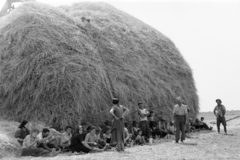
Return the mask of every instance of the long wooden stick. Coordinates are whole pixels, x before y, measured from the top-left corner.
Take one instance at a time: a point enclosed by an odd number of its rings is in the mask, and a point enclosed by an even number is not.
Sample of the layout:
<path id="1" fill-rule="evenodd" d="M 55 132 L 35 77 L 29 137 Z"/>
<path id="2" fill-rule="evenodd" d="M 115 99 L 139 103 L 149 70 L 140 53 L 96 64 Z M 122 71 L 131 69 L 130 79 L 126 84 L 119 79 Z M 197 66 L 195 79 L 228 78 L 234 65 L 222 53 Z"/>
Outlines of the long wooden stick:
<path id="1" fill-rule="evenodd" d="M 240 117 L 240 116 L 239 116 L 226 120 L 226 122 Z"/>

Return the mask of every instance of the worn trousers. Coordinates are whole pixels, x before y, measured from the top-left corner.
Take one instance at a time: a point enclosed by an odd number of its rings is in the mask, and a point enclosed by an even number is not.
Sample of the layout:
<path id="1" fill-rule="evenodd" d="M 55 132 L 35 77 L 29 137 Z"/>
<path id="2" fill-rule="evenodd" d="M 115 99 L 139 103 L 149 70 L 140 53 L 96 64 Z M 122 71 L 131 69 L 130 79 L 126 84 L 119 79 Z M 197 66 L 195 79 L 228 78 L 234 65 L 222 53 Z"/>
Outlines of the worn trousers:
<path id="1" fill-rule="evenodd" d="M 220 132 L 220 126 L 221 122 L 224 127 L 224 132 L 227 133 L 226 125 L 226 121 L 224 115 L 223 117 L 219 116 L 218 118 L 217 116 L 217 127 L 219 134 Z"/>
<path id="2" fill-rule="evenodd" d="M 142 132 L 142 136 L 146 137 L 148 139 L 149 138 L 151 133 L 148 121 L 140 121 L 139 124 L 139 128 L 140 128 Z"/>
<path id="3" fill-rule="evenodd" d="M 175 117 L 175 125 L 176 129 L 175 140 L 178 142 L 180 138 L 180 130 L 181 132 L 181 141 L 185 140 L 185 125 L 186 121 L 185 116 L 181 116 L 177 115 Z"/>

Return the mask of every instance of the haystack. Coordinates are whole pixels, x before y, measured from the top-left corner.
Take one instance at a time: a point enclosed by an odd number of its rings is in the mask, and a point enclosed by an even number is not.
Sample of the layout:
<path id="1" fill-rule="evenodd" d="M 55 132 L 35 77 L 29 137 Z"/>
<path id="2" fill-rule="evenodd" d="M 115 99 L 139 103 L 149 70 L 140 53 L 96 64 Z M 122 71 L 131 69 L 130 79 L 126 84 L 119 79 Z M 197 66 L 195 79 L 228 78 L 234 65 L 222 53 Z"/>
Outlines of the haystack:
<path id="1" fill-rule="evenodd" d="M 5 117 L 19 121 L 23 119 L 41 121 L 51 125 L 57 124 L 61 125 L 76 124 L 83 120 L 87 120 L 93 123 L 100 123 L 109 118 L 108 110 L 111 105 L 111 97 L 115 96 L 119 97 L 121 103 L 129 108 L 134 113 L 137 107 L 137 101 L 142 100 L 152 109 L 158 107 L 155 112 L 162 112 L 170 119 L 176 96 L 182 96 L 191 109 L 191 113 L 194 117 L 198 112 L 198 98 L 191 69 L 171 40 L 150 26 L 131 16 L 105 3 L 81 3 L 70 6 L 64 6 L 56 8 L 34 2 L 30 2 L 21 5 L 11 13 L 0 20 L 0 104 L 0 114 Z M 129 118 L 134 118 L 136 114 L 131 114 Z"/>

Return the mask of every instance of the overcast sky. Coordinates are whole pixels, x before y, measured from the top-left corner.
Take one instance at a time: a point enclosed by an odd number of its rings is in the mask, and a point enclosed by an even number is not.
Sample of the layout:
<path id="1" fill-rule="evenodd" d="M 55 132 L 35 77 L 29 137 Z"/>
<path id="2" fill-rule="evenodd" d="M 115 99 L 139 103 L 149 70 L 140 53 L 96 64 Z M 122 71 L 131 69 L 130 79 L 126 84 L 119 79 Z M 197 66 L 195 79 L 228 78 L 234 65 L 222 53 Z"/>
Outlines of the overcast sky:
<path id="1" fill-rule="evenodd" d="M 223 103 L 228 110 L 239 110 L 238 98 L 240 98 L 240 15 L 240 0 L 236 1 L 232 1 L 228 0 L 224 1 L 216 0 L 201 1 L 195 0 L 188 1 L 178 0 L 141 1 L 131 0 L 126 1 L 106 0 L 102 0 L 103 2 L 107 2 L 115 7 L 128 13 L 157 29 L 159 31 L 168 37 L 173 41 L 192 69 L 200 101 L 200 111 L 212 111 L 216 104 L 214 99 L 218 98 L 222 99 Z M 37 0 L 37 1 L 56 6 L 64 4 L 69 5 L 74 2 L 81 2 L 81 0 Z M 2 2 L 4 0 L 1 0 L 0 7 Z"/>

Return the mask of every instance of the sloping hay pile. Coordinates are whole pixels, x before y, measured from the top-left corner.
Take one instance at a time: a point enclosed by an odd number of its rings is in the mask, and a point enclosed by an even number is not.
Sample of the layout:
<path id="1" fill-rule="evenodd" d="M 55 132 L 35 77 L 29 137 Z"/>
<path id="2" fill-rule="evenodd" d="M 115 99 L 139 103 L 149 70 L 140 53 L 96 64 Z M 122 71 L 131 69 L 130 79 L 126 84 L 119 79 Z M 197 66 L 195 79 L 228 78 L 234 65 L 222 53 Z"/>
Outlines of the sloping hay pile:
<path id="1" fill-rule="evenodd" d="M 34 2 L 23 4 L 7 16 L 1 19 L 0 26 L 0 99 L 1 103 L 0 112 L 6 116 L 16 120 L 29 119 L 37 119 L 49 124 L 75 124 L 84 119 L 94 123 L 99 123 L 109 118 L 107 110 L 111 105 L 111 97 L 115 95 L 119 97 L 122 104 L 130 108 L 133 113 L 136 109 L 138 100 L 142 99 L 151 108 L 161 106 L 156 111 L 161 111 L 170 116 L 174 102 L 174 98 L 179 95 L 184 97 L 186 102 L 191 108 L 191 113 L 194 117 L 198 112 L 198 99 L 191 70 L 173 43 L 166 37 L 156 30 L 133 17 L 105 3 L 82 3 L 55 8 Z"/>

